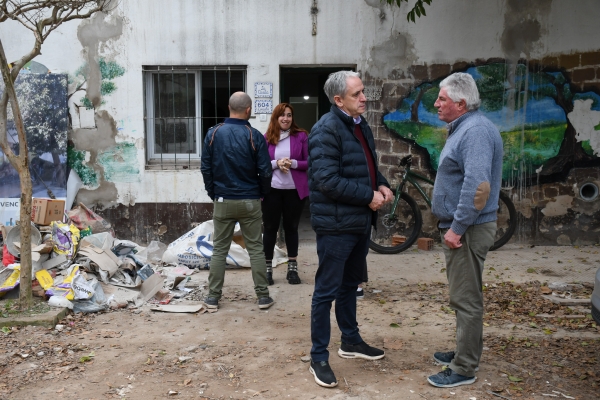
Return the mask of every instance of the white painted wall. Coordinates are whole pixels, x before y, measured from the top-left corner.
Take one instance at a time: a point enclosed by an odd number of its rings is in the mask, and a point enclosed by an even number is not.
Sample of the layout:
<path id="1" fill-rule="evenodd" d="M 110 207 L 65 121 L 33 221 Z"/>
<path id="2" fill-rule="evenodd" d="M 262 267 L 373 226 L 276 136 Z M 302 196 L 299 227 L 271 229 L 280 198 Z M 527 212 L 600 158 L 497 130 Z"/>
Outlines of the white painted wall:
<path id="1" fill-rule="evenodd" d="M 99 54 L 118 63 L 126 69 L 125 75 L 115 80 L 118 90 L 106 98 L 103 106 L 117 122 L 119 133 L 117 141 L 136 142 L 140 169 L 139 183 L 117 183 L 119 202 L 126 204 L 138 202 L 208 202 L 200 171 L 146 171 L 143 111 L 143 90 L 142 65 L 247 65 L 247 89 L 252 96 L 254 81 L 273 82 L 275 105 L 279 98 L 279 65 L 287 64 L 356 64 L 362 72 L 389 70 L 395 67 L 406 71 L 411 64 L 468 61 L 478 58 L 505 57 L 501 41 L 506 22 L 505 14 L 509 12 L 506 0 L 436 0 L 427 10 L 427 16 L 413 24 L 406 21 L 407 4 L 399 8 L 382 5 L 376 0 L 318 0 L 317 35 L 312 35 L 311 0 L 128 0 L 120 2 L 112 17 L 124 18 L 123 33 L 118 39 L 102 43 Z M 600 8 L 596 0 L 553 0 L 547 14 L 539 15 L 542 31 L 541 39 L 533 44 L 530 57 L 539 58 L 547 54 L 594 50 L 600 46 L 600 30 L 597 25 L 600 15 Z M 55 72 L 72 73 L 84 62 L 83 48 L 77 37 L 78 21 L 65 25 L 52 34 L 36 60 Z M 19 58 L 31 44 L 31 34 L 12 22 L 0 23 L 0 35 L 9 60 Z M 373 48 L 400 37 L 407 43 L 399 54 L 384 60 L 373 58 Z M 252 125 L 263 132 L 268 123 L 253 119 Z M 380 19 L 381 11 L 385 12 L 385 19 Z"/>

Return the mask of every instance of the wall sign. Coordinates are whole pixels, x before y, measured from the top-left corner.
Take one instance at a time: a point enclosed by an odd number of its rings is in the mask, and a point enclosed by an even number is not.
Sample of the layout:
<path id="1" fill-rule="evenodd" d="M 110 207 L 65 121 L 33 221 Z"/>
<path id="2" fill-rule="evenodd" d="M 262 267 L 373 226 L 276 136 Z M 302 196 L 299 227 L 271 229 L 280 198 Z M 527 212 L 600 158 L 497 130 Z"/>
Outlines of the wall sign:
<path id="1" fill-rule="evenodd" d="M 270 100 L 255 100 L 254 107 L 254 113 L 257 114 L 268 114 L 272 113 L 273 106 L 273 102 L 269 99 Z"/>
<path id="2" fill-rule="evenodd" d="M 273 84 L 270 82 L 255 82 L 255 98 L 272 98 L 273 96 Z"/>

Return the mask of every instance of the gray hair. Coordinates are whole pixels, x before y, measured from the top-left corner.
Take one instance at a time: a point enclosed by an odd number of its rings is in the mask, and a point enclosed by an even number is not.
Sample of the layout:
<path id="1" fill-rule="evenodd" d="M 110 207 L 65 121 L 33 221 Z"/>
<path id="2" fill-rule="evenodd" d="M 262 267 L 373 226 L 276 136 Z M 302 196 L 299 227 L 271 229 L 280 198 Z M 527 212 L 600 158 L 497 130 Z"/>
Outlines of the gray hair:
<path id="1" fill-rule="evenodd" d="M 236 92 L 231 95 L 229 102 L 229 107 L 232 112 L 237 113 L 245 112 L 247 108 L 252 106 L 252 101 L 249 95 L 243 92 Z"/>
<path id="2" fill-rule="evenodd" d="M 446 88 L 446 92 L 448 96 L 452 101 L 457 102 L 461 100 L 465 100 L 467 110 L 477 110 L 481 103 L 479 93 L 475 81 L 471 75 L 466 73 L 454 73 L 440 82 L 440 88 Z"/>
<path id="3" fill-rule="evenodd" d="M 344 97 L 346 93 L 347 89 L 347 79 L 351 77 L 361 77 L 358 73 L 351 71 L 339 71 L 329 75 L 327 80 L 324 86 L 324 90 L 331 104 L 335 104 L 334 96 Z"/>

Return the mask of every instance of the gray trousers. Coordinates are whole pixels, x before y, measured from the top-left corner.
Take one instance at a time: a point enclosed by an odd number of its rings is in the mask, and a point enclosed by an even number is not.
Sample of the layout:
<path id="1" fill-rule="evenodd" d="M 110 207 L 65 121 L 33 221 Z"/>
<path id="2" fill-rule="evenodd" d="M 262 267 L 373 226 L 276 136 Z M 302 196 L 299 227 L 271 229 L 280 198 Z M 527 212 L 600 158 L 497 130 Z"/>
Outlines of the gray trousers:
<path id="1" fill-rule="evenodd" d="M 441 229 L 443 247 L 446 261 L 446 272 L 449 283 L 450 301 L 450 307 L 456 312 L 456 341 L 455 356 L 450 365 L 450 369 L 463 376 L 471 377 L 475 375 L 475 369 L 479 364 L 483 348 L 483 317 L 484 309 L 482 287 L 482 275 L 485 261 L 489 248 L 493 245 L 496 231 L 496 221 L 478 225 L 470 226 L 461 238 L 462 247 L 455 249 L 448 248 L 443 241 L 443 236 L 448 229 Z"/>

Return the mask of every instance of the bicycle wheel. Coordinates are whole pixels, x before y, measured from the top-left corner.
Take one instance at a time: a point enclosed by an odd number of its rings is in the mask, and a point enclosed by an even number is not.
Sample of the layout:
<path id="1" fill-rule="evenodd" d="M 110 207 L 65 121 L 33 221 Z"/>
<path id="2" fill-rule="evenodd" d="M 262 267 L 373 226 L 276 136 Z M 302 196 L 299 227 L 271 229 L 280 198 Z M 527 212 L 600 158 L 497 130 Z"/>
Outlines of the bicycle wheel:
<path id="1" fill-rule="evenodd" d="M 402 192 L 394 214 L 389 214 L 393 204 L 389 203 L 383 206 L 379 211 L 379 216 L 376 227 L 372 227 L 370 244 L 369 245 L 370 249 L 382 254 L 393 254 L 401 252 L 409 248 L 418 239 L 422 226 L 422 216 L 419 207 L 414 199 L 407 194 Z"/>
<path id="2" fill-rule="evenodd" d="M 507 243 L 513 235 L 517 226 L 517 213 L 514 205 L 507 194 L 501 191 L 500 193 L 496 235 L 494 245 L 489 249 L 492 251 L 501 247 Z"/>

